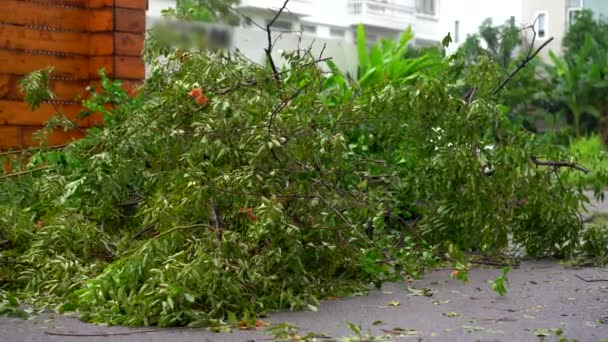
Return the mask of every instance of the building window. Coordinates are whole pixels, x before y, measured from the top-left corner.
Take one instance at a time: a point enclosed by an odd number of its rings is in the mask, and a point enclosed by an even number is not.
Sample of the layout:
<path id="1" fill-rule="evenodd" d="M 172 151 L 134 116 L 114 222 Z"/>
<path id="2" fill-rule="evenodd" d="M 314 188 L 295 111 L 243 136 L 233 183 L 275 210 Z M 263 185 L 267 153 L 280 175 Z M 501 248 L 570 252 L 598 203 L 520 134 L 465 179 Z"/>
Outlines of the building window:
<path id="1" fill-rule="evenodd" d="M 576 20 L 581 11 L 581 8 L 569 8 L 567 12 L 568 12 L 568 18 L 567 16 L 568 22 L 568 27 L 570 27 Z"/>
<path id="2" fill-rule="evenodd" d="M 351 13 L 351 14 L 356 15 L 358 15 L 362 13 L 362 3 L 352 3 L 351 5 L 350 3 Z"/>
<path id="3" fill-rule="evenodd" d="M 534 25 L 537 36 L 537 38 L 541 39 L 545 39 L 547 37 L 548 33 L 549 24 L 548 20 L 548 16 L 547 12 L 539 12 L 536 14 L 535 21 L 535 25 Z"/>
<path id="4" fill-rule="evenodd" d="M 367 33 L 366 31 L 366 42 L 369 46 L 370 45 L 374 43 L 378 40 L 378 36 L 377 35 L 372 33 Z"/>
<path id="5" fill-rule="evenodd" d="M 340 38 L 344 38 L 345 34 L 345 30 L 340 28 L 330 28 L 330 36 Z"/>
<path id="6" fill-rule="evenodd" d="M 302 24 L 302 32 L 307 35 L 316 35 L 317 31 L 317 27 L 313 25 Z"/>
<path id="7" fill-rule="evenodd" d="M 292 23 L 283 21 L 276 20 L 273 24 L 272 23 L 271 29 L 275 31 L 291 31 L 292 29 Z M 266 24 L 267 26 L 270 22 L 270 20 L 268 20 L 267 19 Z"/>
<path id="8" fill-rule="evenodd" d="M 437 14 L 436 11 L 437 10 L 436 5 L 436 0 L 417 0 L 417 10 L 420 14 L 421 13 L 434 16 Z"/>
<path id="9" fill-rule="evenodd" d="M 454 43 L 459 43 L 460 20 L 456 20 L 454 24 Z"/>

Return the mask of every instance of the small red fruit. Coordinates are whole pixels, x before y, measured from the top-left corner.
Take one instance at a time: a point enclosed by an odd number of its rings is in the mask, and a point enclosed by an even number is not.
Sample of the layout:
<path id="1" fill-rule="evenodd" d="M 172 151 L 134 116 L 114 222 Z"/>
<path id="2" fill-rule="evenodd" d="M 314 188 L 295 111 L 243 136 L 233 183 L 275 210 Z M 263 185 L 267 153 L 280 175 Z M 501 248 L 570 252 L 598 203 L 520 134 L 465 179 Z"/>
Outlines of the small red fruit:
<path id="1" fill-rule="evenodd" d="M 194 88 L 189 92 L 189 96 L 193 98 L 197 98 L 197 99 L 203 96 L 202 91 L 200 88 Z"/>

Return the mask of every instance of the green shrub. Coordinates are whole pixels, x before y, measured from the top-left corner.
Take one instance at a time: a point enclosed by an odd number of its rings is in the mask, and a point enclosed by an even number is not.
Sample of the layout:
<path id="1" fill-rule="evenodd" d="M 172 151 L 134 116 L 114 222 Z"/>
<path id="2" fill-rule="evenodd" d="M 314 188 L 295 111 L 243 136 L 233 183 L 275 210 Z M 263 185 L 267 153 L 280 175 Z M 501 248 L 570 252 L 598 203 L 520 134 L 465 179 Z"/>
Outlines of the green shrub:
<path id="1" fill-rule="evenodd" d="M 608 155 L 602 142 L 598 135 L 594 135 L 578 139 L 577 139 L 569 144 L 568 151 L 578 163 L 589 169 L 589 173 L 585 175 L 578 175 L 578 177 L 582 177 L 582 182 L 588 187 L 596 188 L 599 190 L 608 185 L 608 176 L 607 172 L 608 168 Z"/>

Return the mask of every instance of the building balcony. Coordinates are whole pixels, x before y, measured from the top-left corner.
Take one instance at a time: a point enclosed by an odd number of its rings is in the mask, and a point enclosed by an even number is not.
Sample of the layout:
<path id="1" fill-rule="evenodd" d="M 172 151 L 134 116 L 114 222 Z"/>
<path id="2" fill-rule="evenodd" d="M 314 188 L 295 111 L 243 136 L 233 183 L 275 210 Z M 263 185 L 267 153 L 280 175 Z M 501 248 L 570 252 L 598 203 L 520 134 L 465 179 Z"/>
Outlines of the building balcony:
<path id="1" fill-rule="evenodd" d="M 272 10 L 279 10 L 282 5 L 283 5 L 284 1 L 280 0 L 241 0 L 237 7 L 237 8 L 241 9 L 245 9 L 255 11 L 262 11 L 267 13 L 269 9 Z M 290 0 L 287 6 L 287 10 L 284 12 L 286 16 L 290 14 L 297 16 L 308 16 L 312 15 L 314 11 L 313 0 Z"/>
<path id="2" fill-rule="evenodd" d="M 414 0 L 349 0 L 348 5 L 348 13 L 350 24 L 357 24 L 361 23 L 365 25 L 373 26 L 398 30 L 403 30 L 408 26 L 413 24 L 416 18 L 416 5 Z"/>

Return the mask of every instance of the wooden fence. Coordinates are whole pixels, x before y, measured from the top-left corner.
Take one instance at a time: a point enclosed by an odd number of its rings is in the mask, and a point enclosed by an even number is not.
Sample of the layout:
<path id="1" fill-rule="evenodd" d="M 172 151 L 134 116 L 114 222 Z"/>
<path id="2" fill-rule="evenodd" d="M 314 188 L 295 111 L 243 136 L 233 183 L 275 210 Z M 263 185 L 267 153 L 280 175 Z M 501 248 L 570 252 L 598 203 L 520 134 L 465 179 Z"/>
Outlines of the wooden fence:
<path id="1" fill-rule="evenodd" d="M 98 70 L 104 68 L 109 76 L 129 83 L 142 81 L 145 76 L 145 68 L 141 58 L 146 24 L 147 0 L 0 0 L 0 150 L 34 145 L 31 134 L 40 129 L 58 110 L 70 118 L 75 120 L 81 109 L 76 96 L 85 96 L 85 86 L 99 84 Z M 29 111 L 20 92 L 18 82 L 27 73 L 50 66 L 55 67 L 51 87 L 58 97 L 51 103 L 45 103 L 33 113 Z M 50 136 L 49 144 L 61 144 L 80 135 L 76 132 L 57 132 Z M 80 127 L 87 128 L 101 120 L 94 116 L 79 122 Z"/>

